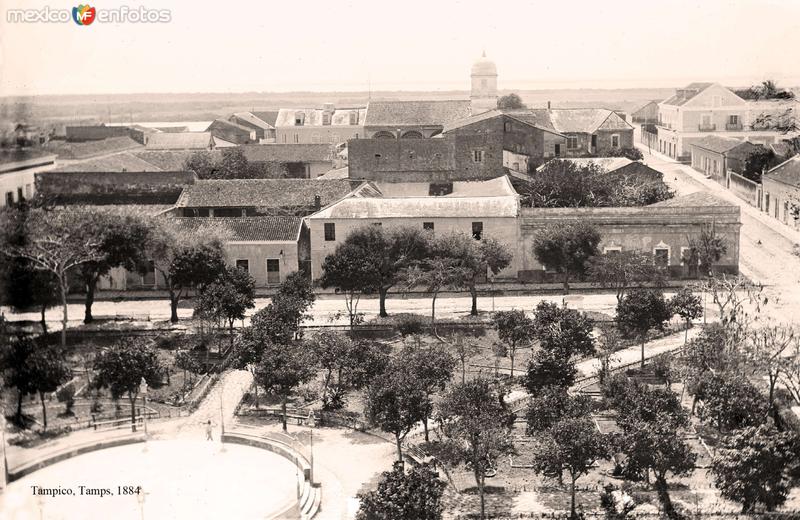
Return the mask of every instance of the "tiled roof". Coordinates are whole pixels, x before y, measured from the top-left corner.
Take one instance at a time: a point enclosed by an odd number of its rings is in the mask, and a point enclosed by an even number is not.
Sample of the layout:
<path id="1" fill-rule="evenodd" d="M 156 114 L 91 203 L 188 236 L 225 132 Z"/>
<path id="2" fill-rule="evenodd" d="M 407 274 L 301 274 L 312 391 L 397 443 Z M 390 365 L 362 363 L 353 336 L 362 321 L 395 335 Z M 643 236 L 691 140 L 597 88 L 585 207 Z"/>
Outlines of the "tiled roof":
<path id="1" fill-rule="evenodd" d="M 714 84 L 711 82 L 695 82 L 676 90 L 676 94 L 661 103 L 669 105 L 678 106 L 683 105 L 700 93 Z"/>
<path id="2" fill-rule="evenodd" d="M 132 152 L 132 155 L 162 170 L 182 170 L 187 159 L 198 151 L 186 150 L 143 150 Z M 207 151 L 213 160 L 218 159 L 222 152 L 216 150 L 214 151 Z"/>
<path id="3" fill-rule="evenodd" d="M 735 207 L 735 205 L 719 197 L 708 192 L 695 192 L 688 195 L 673 198 L 653 204 L 648 207 L 724 207 Z"/>
<path id="4" fill-rule="evenodd" d="M 257 118 L 274 127 L 276 123 L 279 112 L 277 109 L 273 111 L 252 111 L 251 113 Z"/>
<path id="5" fill-rule="evenodd" d="M 725 153 L 733 149 L 746 143 L 746 142 L 738 139 L 718 136 L 714 135 L 710 135 L 691 143 L 691 146 L 694 146 L 717 153 Z"/>
<path id="6" fill-rule="evenodd" d="M 514 110 L 504 110 L 503 112 L 512 116 L 520 120 L 536 126 L 556 132 L 549 110 L 545 109 L 516 109 Z"/>
<path id="7" fill-rule="evenodd" d="M 331 145 L 326 143 L 318 144 L 258 144 L 246 145 L 241 147 L 247 160 L 253 162 L 330 162 L 333 157 L 333 149 Z"/>
<path id="8" fill-rule="evenodd" d="M 82 161 L 58 167 L 55 171 L 70 172 L 86 172 L 139 171 L 162 171 L 163 169 L 129 152 L 120 153 Z M 173 169 L 176 170 L 182 169 L 179 167 Z"/>
<path id="9" fill-rule="evenodd" d="M 364 126 L 442 126 L 471 115 L 471 104 L 469 100 L 431 100 L 427 101 L 371 101 L 367 108 Z"/>
<path id="10" fill-rule="evenodd" d="M 341 168 L 336 169 L 332 169 L 316 178 L 319 180 L 344 179 L 349 178 L 349 168 L 350 167 L 346 166 Z"/>
<path id="11" fill-rule="evenodd" d="M 517 216 L 519 206 L 518 197 L 506 176 L 488 181 L 453 182 L 453 194 L 441 196 L 430 196 L 430 183 L 419 183 L 381 184 L 372 189 L 359 190 L 358 196 L 348 197 L 308 217 L 310 219 L 351 219 L 433 217 L 503 217 L 512 218 Z"/>
<path id="12" fill-rule="evenodd" d="M 59 160 L 68 160 L 88 158 L 128 150 L 143 148 L 141 144 L 127 136 L 122 136 L 93 141 L 80 142 L 50 141 L 42 146 L 43 150 L 56 154 Z"/>
<path id="13" fill-rule="evenodd" d="M 550 132 L 556 133 L 549 119 L 545 120 L 542 125 L 538 124 L 535 116 L 529 116 L 522 112 L 512 111 L 507 111 L 495 109 L 484 112 L 474 115 L 446 124 L 443 130 L 444 133 L 489 119 L 505 116 L 518 121 L 524 124 Z"/>
<path id="14" fill-rule="evenodd" d="M 295 126 L 295 122 L 296 114 L 300 113 L 304 114 L 303 126 L 322 126 L 324 110 L 319 108 L 288 108 L 286 109 L 280 109 L 274 127 L 280 127 Z M 334 110 L 331 119 L 330 126 L 350 126 L 363 125 L 366 112 L 366 108 L 360 107 L 355 107 L 351 108 L 338 108 Z M 351 125 L 351 113 L 356 113 L 355 123 Z"/>
<path id="15" fill-rule="evenodd" d="M 554 128 L 559 132 L 566 133 L 593 133 L 601 127 L 609 118 L 613 118 L 617 124 L 612 125 L 616 128 L 633 128 L 611 110 L 598 108 L 581 108 L 579 109 L 554 109 L 550 110 L 550 116 L 552 120 Z"/>
<path id="16" fill-rule="evenodd" d="M 254 242 L 297 242 L 303 221 L 301 217 L 281 216 L 261 216 L 259 217 L 216 217 L 206 218 L 178 217 L 174 219 L 184 227 L 196 231 L 205 226 L 218 226 L 228 231 L 228 241 L 235 242 L 239 241 Z"/>
<path id="17" fill-rule="evenodd" d="M 163 149 L 208 149 L 213 139 L 210 132 L 177 132 L 173 133 L 167 132 L 151 134 L 145 148 L 154 150 Z"/>
<path id="18" fill-rule="evenodd" d="M 360 185 L 362 181 L 352 181 L 348 179 L 321 180 L 291 179 L 241 179 L 239 180 L 202 180 L 185 188 L 175 206 L 180 207 L 239 207 L 282 208 L 313 207 L 316 195 L 320 196 L 322 207 L 347 195 Z"/>
<path id="19" fill-rule="evenodd" d="M 793 148 L 786 142 L 781 141 L 770 145 L 771 149 L 776 156 L 785 158 L 791 156 L 793 153 Z"/>
<path id="20" fill-rule="evenodd" d="M 258 128 L 266 130 L 270 130 L 274 129 L 274 126 L 258 117 L 251 112 L 238 112 L 231 115 L 242 123 L 239 124 L 249 124 L 254 128 Z M 277 110 L 276 112 L 274 117 L 277 118 Z"/>
<path id="21" fill-rule="evenodd" d="M 214 137 L 234 143 L 239 144 L 244 144 L 251 141 L 251 137 L 254 137 L 254 130 L 239 124 L 221 119 L 215 119 L 209 126 L 206 131 L 211 133 Z"/>
<path id="22" fill-rule="evenodd" d="M 795 155 L 795 156 L 782 163 L 775 167 L 765 174 L 765 178 L 800 188 L 800 155 Z"/>

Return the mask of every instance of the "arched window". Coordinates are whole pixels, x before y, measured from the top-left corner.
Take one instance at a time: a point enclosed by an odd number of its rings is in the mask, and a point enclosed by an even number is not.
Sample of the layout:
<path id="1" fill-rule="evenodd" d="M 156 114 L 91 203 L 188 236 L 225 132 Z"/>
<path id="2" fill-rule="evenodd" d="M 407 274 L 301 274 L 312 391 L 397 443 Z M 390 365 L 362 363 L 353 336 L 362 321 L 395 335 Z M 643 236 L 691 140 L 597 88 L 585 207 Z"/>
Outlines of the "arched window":
<path id="1" fill-rule="evenodd" d="M 373 136 L 373 138 L 378 139 L 394 139 L 395 135 L 390 132 L 386 131 L 377 131 Z"/>
<path id="2" fill-rule="evenodd" d="M 404 139 L 422 139 L 423 137 L 421 133 L 417 131 L 408 131 L 404 133 L 400 136 Z"/>

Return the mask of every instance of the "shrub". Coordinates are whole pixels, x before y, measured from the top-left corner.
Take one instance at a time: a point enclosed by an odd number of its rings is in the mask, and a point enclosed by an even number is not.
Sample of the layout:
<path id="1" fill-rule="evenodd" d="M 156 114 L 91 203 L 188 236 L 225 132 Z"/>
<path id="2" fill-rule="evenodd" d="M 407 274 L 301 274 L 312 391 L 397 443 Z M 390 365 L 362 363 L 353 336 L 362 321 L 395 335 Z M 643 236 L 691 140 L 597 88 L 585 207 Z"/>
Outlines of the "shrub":
<path id="1" fill-rule="evenodd" d="M 428 320 L 420 315 L 412 314 L 403 314 L 395 316 L 394 320 L 397 330 L 404 338 L 408 336 L 418 335 L 422 333 Z"/>
<path id="2" fill-rule="evenodd" d="M 63 386 L 56 392 L 56 396 L 58 401 L 65 404 L 65 415 L 74 415 L 73 411 L 75 391 L 74 386 L 70 383 Z"/>

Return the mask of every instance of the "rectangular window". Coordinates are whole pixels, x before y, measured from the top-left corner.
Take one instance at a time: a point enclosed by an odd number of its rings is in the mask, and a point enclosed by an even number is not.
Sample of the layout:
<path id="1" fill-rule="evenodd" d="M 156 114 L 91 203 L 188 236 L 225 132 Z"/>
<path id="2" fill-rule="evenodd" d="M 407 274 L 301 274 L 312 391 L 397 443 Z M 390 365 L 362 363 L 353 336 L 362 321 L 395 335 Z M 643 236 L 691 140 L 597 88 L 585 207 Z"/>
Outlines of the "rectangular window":
<path id="1" fill-rule="evenodd" d="M 23 193 L 23 189 L 24 188 L 21 187 L 17 188 L 17 200 L 22 201 L 24 198 Z"/>
<path id="2" fill-rule="evenodd" d="M 472 222 L 472 234 L 473 238 L 477 240 L 481 240 L 483 231 L 483 223 L 481 222 Z"/>
<path id="3" fill-rule="evenodd" d="M 508 121 L 507 120 L 504 124 L 504 132 L 511 132 L 512 130 L 512 123 Z"/>
<path id="4" fill-rule="evenodd" d="M 426 230 L 433 231 L 434 229 L 434 223 L 432 222 L 423 222 L 423 229 Z"/>
<path id="5" fill-rule="evenodd" d="M 597 146 L 597 135 L 592 134 L 594 135 L 591 136 L 591 144 L 592 148 L 596 148 Z"/>
<path id="6" fill-rule="evenodd" d="M 669 266 L 669 248 L 655 248 L 653 253 L 654 257 L 655 265 L 658 267 L 665 267 Z"/>
<path id="7" fill-rule="evenodd" d="M 473 162 L 478 163 L 482 163 L 484 158 L 484 151 L 480 150 L 474 150 L 473 153 Z"/>
<path id="8" fill-rule="evenodd" d="M 610 246 L 608 247 L 604 247 L 603 252 L 607 255 L 611 255 L 618 254 L 621 252 L 622 248 L 618 246 Z"/>
<path id="9" fill-rule="evenodd" d="M 295 144 L 298 144 L 299 142 L 299 134 L 295 133 L 294 136 L 294 140 Z"/>
<path id="10" fill-rule="evenodd" d="M 30 184 L 26 184 L 25 189 L 25 194 L 26 198 L 30 199 L 32 196 L 32 185 Z"/>
<path id="11" fill-rule="evenodd" d="M 6 192 L 6 198 L 5 196 L 6 201 L 6 205 L 13 205 L 14 200 L 13 196 L 14 198 L 13 192 L 9 191 L 10 192 Z"/>
<path id="12" fill-rule="evenodd" d="M 561 145 L 557 143 L 556 145 L 555 143 L 554 154 L 556 157 L 560 157 L 561 155 Z"/>
<path id="13" fill-rule="evenodd" d="M 267 284 L 280 284 L 280 259 L 266 259 L 267 267 Z"/>
<path id="14" fill-rule="evenodd" d="M 334 223 L 324 223 L 324 241 L 336 241 L 335 225 Z"/>
<path id="15" fill-rule="evenodd" d="M 577 149 L 578 147 L 578 138 L 576 137 L 567 137 L 566 141 L 566 145 L 568 149 Z"/>
<path id="16" fill-rule="evenodd" d="M 249 260 L 245 259 L 239 259 L 237 260 L 236 261 L 236 268 L 244 271 L 249 273 Z"/>
<path id="17" fill-rule="evenodd" d="M 615 134 L 611 136 L 612 146 L 612 147 L 616 148 L 620 146 L 620 144 L 619 135 Z"/>
<path id="18" fill-rule="evenodd" d="M 739 116 L 737 115 L 730 115 L 729 118 L 729 124 L 732 125 L 738 125 L 739 121 Z"/>

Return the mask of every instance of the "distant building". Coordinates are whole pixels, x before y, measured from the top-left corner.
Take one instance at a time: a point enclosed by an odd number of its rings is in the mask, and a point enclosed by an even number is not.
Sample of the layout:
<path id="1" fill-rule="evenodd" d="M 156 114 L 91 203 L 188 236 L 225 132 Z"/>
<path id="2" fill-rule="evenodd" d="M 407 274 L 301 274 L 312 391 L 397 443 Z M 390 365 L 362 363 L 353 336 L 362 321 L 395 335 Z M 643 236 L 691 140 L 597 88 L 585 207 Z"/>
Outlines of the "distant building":
<path id="1" fill-rule="evenodd" d="M 658 105 L 659 101 L 650 101 L 632 113 L 631 121 L 634 123 L 647 124 L 654 124 L 658 122 L 658 113 L 659 109 Z"/>
<path id="2" fill-rule="evenodd" d="M 275 125 L 277 144 L 313 144 L 326 143 L 335 145 L 364 136 L 364 122 L 366 111 L 365 107 L 337 108 L 331 103 L 327 103 L 321 108 L 301 108 L 281 109 L 278 113 Z"/>
<path id="3" fill-rule="evenodd" d="M 0 207 L 7 206 L 25 200 L 30 200 L 34 195 L 36 191 L 35 175 L 40 172 L 51 170 L 56 167 L 56 155 L 35 149 L 12 149 L 8 150 L 0 150 L 0 192 L 2 196 Z"/>
<path id="4" fill-rule="evenodd" d="M 615 112 L 611 110 L 596 108 L 580 108 L 576 109 L 552 109 L 547 111 L 555 130 L 566 137 L 566 147 L 563 155 L 570 157 L 578 157 L 588 154 L 602 156 L 609 151 L 630 148 L 634 148 L 633 137 L 633 127 Z"/>
<path id="5" fill-rule="evenodd" d="M 104 171 L 50 171 L 36 173 L 35 180 L 37 190 L 48 202 L 59 205 L 69 205 L 78 204 L 98 206 L 123 205 L 163 205 L 165 210 L 171 208 L 176 202 L 186 186 L 193 184 L 198 181 L 195 173 L 190 171 Z"/>
<path id="6" fill-rule="evenodd" d="M 212 135 L 216 140 L 220 140 L 239 145 L 257 142 L 256 130 L 246 126 L 233 122 L 221 119 L 215 119 L 205 131 Z"/>
<path id="7" fill-rule="evenodd" d="M 290 178 L 314 179 L 327 172 L 334 166 L 334 147 L 329 144 L 305 144 L 299 145 L 291 144 L 279 144 L 246 145 L 241 147 L 247 160 L 251 163 L 278 163 L 284 166 Z"/>
<path id="8" fill-rule="evenodd" d="M 471 89 L 470 93 L 471 113 L 476 114 L 497 108 L 498 92 L 497 77 L 498 79 L 496 64 L 491 60 L 486 57 L 485 51 L 481 57 L 472 65 L 471 72 Z"/>
<path id="9" fill-rule="evenodd" d="M 763 211 L 783 223 L 797 229 L 800 225 L 800 155 L 796 155 L 775 167 L 762 176 L 763 196 Z"/>
<path id="10" fill-rule="evenodd" d="M 228 121 L 232 122 L 251 129 L 255 131 L 256 142 L 263 143 L 274 143 L 276 136 L 275 123 L 278 115 L 278 111 L 272 112 L 238 112 L 233 114 L 228 117 Z"/>
<path id="11" fill-rule="evenodd" d="M 65 126 L 66 140 L 69 142 L 79 142 L 94 141 L 117 137 L 130 136 L 139 142 L 143 144 L 145 140 L 141 136 L 142 132 L 126 126 L 107 126 L 104 124 L 92 125 Z M 135 138 L 133 134 L 137 134 Z"/>
<path id="12" fill-rule="evenodd" d="M 783 134 L 762 121 L 763 116 L 779 117 L 792 109 L 796 115 L 798 104 L 797 100 L 748 101 L 741 98 L 731 90 L 717 83 L 692 83 L 676 91 L 675 95 L 659 103 L 659 118 L 657 124 L 657 150 L 673 158 L 688 159 L 691 151 L 691 144 L 701 140 L 710 134 L 747 140 L 756 143 L 768 145 L 781 139 Z"/>
<path id="13" fill-rule="evenodd" d="M 217 146 L 214 138 L 210 132 L 163 132 L 150 135 L 146 145 L 146 150 L 212 150 Z"/>
<path id="14" fill-rule="evenodd" d="M 634 178 L 640 181 L 647 182 L 656 182 L 663 181 L 663 173 L 650 167 L 642 162 L 636 161 L 623 157 L 598 157 L 596 158 L 575 158 L 553 159 L 549 162 L 556 161 L 567 161 L 579 167 L 594 166 L 598 171 L 621 179 L 628 178 Z M 545 163 L 536 170 L 541 171 L 548 163 Z"/>
<path id="15" fill-rule="evenodd" d="M 467 100 L 425 100 L 421 101 L 372 101 L 368 104 L 364 126 L 366 138 L 389 139 L 426 139 L 440 134 L 446 126 L 471 115 L 471 102 Z"/>
<path id="16" fill-rule="evenodd" d="M 22 147 L 35 146 L 45 144 L 49 139 L 49 135 L 45 130 L 38 126 L 22 123 L 15 126 L 14 131 L 14 140 L 16 145 Z"/>
<path id="17" fill-rule="evenodd" d="M 690 146 L 692 167 L 721 184 L 727 187 L 728 172 L 733 172 L 740 175 L 744 172 L 746 158 L 761 146 L 750 142 L 737 139 L 712 135 L 710 135 L 693 142 Z"/>

